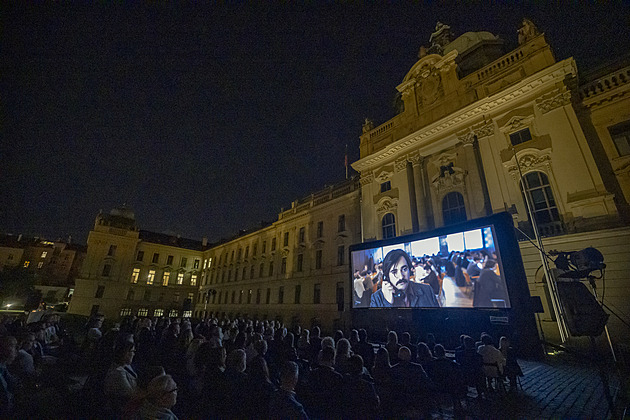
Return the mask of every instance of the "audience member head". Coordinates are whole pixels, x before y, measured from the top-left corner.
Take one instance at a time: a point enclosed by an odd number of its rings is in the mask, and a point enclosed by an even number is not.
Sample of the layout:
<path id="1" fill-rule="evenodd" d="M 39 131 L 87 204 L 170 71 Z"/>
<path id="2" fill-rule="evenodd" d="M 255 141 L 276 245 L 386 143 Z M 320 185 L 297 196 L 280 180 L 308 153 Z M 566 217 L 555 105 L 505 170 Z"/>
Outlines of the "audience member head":
<path id="1" fill-rule="evenodd" d="M 340 330 L 336 330 L 334 334 L 334 339 L 336 343 L 338 341 L 342 338 L 344 338 L 344 335 L 342 331 Z"/>
<path id="2" fill-rule="evenodd" d="M 346 359 L 350 357 L 351 353 L 350 347 L 351 348 L 349 340 L 344 338 L 341 338 L 337 343 L 336 350 L 337 358 L 342 358 Z"/>
<path id="3" fill-rule="evenodd" d="M 360 329 L 358 333 L 359 335 L 359 340 L 362 342 L 366 342 L 367 340 L 367 331 L 364 329 Z"/>
<path id="4" fill-rule="evenodd" d="M 487 259 L 484 264 L 484 268 L 489 269 L 494 269 L 496 266 L 496 260 L 492 259 Z"/>
<path id="5" fill-rule="evenodd" d="M 18 349 L 17 348 L 17 339 L 12 336 L 0 336 L 0 364 L 9 365 L 14 361 L 17 356 Z"/>
<path id="6" fill-rule="evenodd" d="M 335 341 L 332 337 L 328 336 L 327 336 L 323 338 L 321 342 L 321 347 L 322 349 L 327 346 L 334 348 L 335 348 Z"/>
<path id="7" fill-rule="evenodd" d="M 240 349 L 236 349 L 231 351 L 228 356 L 226 362 L 226 368 L 240 372 L 244 372 L 246 368 L 246 354 L 244 350 Z"/>
<path id="8" fill-rule="evenodd" d="M 481 336 L 481 341 L 483 345 L 493 345 L 493 340 L 491 336 L 488 334 L 486 334 Z"/>
<path id="9" fill-rule="evenodd" d="M 475 348 L 475 342 L 473 338 L 469 336 L 465 335 L 467 336 L 464 336 L 464 343 L 465 349 L 470 350 L 474 350 Z"/>
<path id="10" fill-rule="evenodd" d="M 124 341 L 119 343 L 114 347 L 113 358 L 114 363 L 121 366 L 124 365 L 128 365 L 132 363 L 135 352 L 135 346 L 133 342 L 128 341 Z"/>
<path id="11" fill-rule="evenodd" d="M 374 361 L 374 366 L 377 367 L 390 367 L 390 359 L 388 350 L 385 348 L 380 348 L 377 352 Z"/>
<path id="12" fill-rule="evenodd" d="M 433 357 L 429 348 L 426 343 L 418 343 L 418 361 L 423 362 L 427 362 L 433 359 Z"/>
<path id="13" fill-rule="evenodd" d="M 434 348 L 433 353 L 434 357 L 439 358 L 437 359 L 445 358 L 445 351 L 444 347 L 440 344 L 436 344 Z"/>
<path id="14" fill-rule="evenodd" d="M 282 364 L 280 372 L 280 386 L 285 390 L 293 392 L 297 384 L 299 375 L 298 365 L 295 362 L 287 361 Z"/>
<path id="15" fill-rule="evenodd" d="M 399 349 L 398 354 L 398 359 L 402 362 L 410 362 L 411 358 L 411 352 L 409 348 L 405 346 L 403 346 Z"/>
<path id="16" fill-rule="evenodd" d="M 177 385 L 170 375 L 161 375 L 152 379 L 147 386 L 146 399 L 152 404 L 158 407 L 169 409 L 175 405 L 177 400 Z"/>
<path id="17" fill-rule="evenodd" d="M 248 369 L 248 373 L 250 378 L 255 381 L 270 382 L 270 377 L 267 363 L 265 359 L 261 357 L 255 357 L 249 364 Z"/>
<path id="18" fill-rule="evenodd" d="M 331 367 L 333 366 L 336 355 L 335 349 L 329 346 L 327 346 L 321 349 L 319 353 L 318 357 L 320 365 Z"/>
<path id="19" fill-rule="evenodd" d="M 394 331 L 389 331 L 387 338 L 387 343 L 390 344 L 397 344 L 398 342 L 398 337 L 396 332 Z"/>
<path id="20" fill-rule="evenodd" d="M 319 327 L 318 326 L 314 326 L 312 329 L 312 333 L 311 335 L 313 338 L 318 337 L 320 337 L 321 331 Z"/>
<path id="21" fill-rule="evenodd" d="M 353 376 L 358 376 L 362 374 L 364 365 L 363 364 L 363 358 L 359 355 L 354 354 L 350 358 L 348 364 L 348 373 Z"/>
<path id="22" fill-rule="evenodd" d="M 254 348 L 258 354 L 259 355 L 263 357 L 265 356 L 268 350 L 268 345 L 266 340 L 262 339 L 261 340 L 254 342 Z"/>
<path id="23" fill-rule="evenodd" d="M 401 339 L 400 344 L 402 345 L 406 345 L 410 344 L 411 340 L 411 336 L 409 332 L 403 332 L 402 336 L 401 334 Z"/>

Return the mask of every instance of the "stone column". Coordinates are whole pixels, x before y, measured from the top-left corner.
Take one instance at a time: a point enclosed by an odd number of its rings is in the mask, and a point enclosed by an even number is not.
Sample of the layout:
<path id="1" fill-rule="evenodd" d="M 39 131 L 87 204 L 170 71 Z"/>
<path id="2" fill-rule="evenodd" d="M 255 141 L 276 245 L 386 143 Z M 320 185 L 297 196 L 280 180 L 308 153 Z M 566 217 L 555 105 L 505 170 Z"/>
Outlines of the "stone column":
<path id="1" fill-rule="evenodd" d="M 476 139 L 473 132 L 469 132 L 465 135 L 458 138 L 462 141 L 467 170 L 469 175 L 467 185 L 467 190 L 470 205 L 471 205 L 470 213 L 474 219 L 475 218 L 481 215 L 485 215 L 483 191 L 478 167 L 473 145 Z"/>
<path id="2" fill-rule="evenodd" d="M 415 233 L 419 232 L 418 207 L 417 202 L 415 182 L 414 171 L 412 162 L 407 161 L 406 165 L 408 186 L 409 194 L 410 208 L 412 227 L 412 231 Z"/>
<path id="3" fill-rule="evenodd" d="M 421 184 L 423 189 L 424 194 L 422 198 L 424 206 L 424 210 L 427 230 L 431 230 L 435 228 L 434 214 L 433 209 L 430 188 L 430 182 L 428 177 L 427 166 L 427 158 L 422 158 L 419 163 L 422 180 Z"/>
<path id="4" fill-rule="evenodd" d="M 422 162 L 422 158 L 419 153 L 409 154 L 409 160 L 412 166 L 415 191 L 416 205 L 418 224 L 418 231 L 424 231 L 428 230 L 427 223 L 427 217 L 425 201 L 427 200 L 423 179 L 422 170 L 423 172 Z"/>
<path id="5" fill-rule="evenodd" d="M 480 179 L 483 194 L 484 206 L 486 215 L 491 215 L 493 211 L 489 193 L 488 186 L 479 144 L 479 139 L 492 135 L 494 131 L 493 123 L 491 122 L 487 123 L 485 122 L 473 128 L 473 133 L 475 134 L 475 138 L 473 142 L 473 149 Z"/>

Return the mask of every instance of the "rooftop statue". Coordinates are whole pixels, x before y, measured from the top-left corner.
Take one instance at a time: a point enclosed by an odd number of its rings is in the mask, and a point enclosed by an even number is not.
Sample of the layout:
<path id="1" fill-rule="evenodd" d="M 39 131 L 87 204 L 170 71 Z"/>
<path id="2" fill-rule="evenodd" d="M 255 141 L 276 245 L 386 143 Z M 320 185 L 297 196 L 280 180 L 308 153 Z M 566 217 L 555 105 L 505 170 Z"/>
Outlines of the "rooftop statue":
<path id="1" fill-rule="evenodd" d="M 518 39 L 519 45 L 522 45 L 529 41 L 535 37 L 540 34 L 540 33 L 535 24 L 531 20 L 524 18 L 522 22 L 522 26 L 518 29 Z"/>

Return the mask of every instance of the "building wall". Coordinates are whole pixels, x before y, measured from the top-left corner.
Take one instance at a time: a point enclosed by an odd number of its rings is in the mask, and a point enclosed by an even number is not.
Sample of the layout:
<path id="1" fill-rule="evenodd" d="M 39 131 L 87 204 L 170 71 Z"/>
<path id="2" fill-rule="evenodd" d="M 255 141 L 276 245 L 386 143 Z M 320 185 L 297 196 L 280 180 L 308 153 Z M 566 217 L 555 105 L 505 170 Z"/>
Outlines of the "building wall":
<path id="1" fill-rule="evenodd" d="M 280 319 L 289 324 L 297 321 L 306 326 L 317 324 L 330 328 L 348 323 L 350 294 L 348 288 L 349 283 L 348 258 L 350 245 L 361 241 L 358 181 L 352 180 L 319 192 L 305 200 L 294 202 L 291 209 L 280 213 L 278 220 L 267 227 L 213 247 L 203 254 L 208 263 L 204 282 L 200 290 L 200 298 L 195 308 L 197 316 L 234 316 L 241 315 L 269 319 Z M 338 289 L 343 290 L 343 298 L 338 303 Z M 321 266 L 318 267 L 318 253 L 321 253 Z M 299 234 L 303 228 L 303 239 Z M 270 275 L 271 264 L 274 271 Z M 321 236 L 318 227 L 321 223 Z M 317 292 L 320 296 L 317 304 Z"/>

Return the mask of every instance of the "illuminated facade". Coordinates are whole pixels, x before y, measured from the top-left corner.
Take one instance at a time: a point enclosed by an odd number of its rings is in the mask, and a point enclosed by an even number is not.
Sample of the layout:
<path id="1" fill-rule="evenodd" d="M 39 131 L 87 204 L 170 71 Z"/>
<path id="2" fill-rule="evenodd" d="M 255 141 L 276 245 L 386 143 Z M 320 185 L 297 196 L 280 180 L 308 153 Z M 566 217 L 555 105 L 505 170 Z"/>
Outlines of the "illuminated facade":
<path id="1" fill-rule="evenodd" d="M 422 48 L 418 60 L 397 87 L 402 99 L 399 114 L 377 127 L 367 119 L 363 129 L 360 160 L 352 165 L 361 174 L 363 235 L 365 241 L 427 230 L 504 211 L 511 213 L 522 236 L 533 236 L 524 193 L 530 200 L 534 216 L 548 248 L 574 251 L 590 246 L 600 248 L 609 262 L 606 301 L 627 313 L 628 294 L 620 285 L 630 269 L 628 259 L 619 260 L 616 255 L 628 255 L 630 231 L 623 219 L 627 213 L 628 156 L 618 156 L 621 149 L 628 153 L 630 106 L 626 73 L 617 74 L 614 86 L 607 91 L 583 96 L 608 157 L 595 156 L 598 137 L 588 138 L 581 124 L 580 92 L 577 88 L 577 68 L 572 58 L 556 62 L 544 37 L 531 22 L 525 20 L 519 34 L 519 47 L 505 55 L 500 53 L 498 38 L 487 32 L 470 33 L 454 38 L 449 27 L 438 23 L 429 48 Z M 539 252 L 525 240 L 521 247 L 532 295 L 540 296 L 546 312 L 540 316 L 549 339 L 559 334 L 543 277 Z M 611 126 L 625 128 L 625 147 L 613 146 Z M 607 175 L 598 159 L 612 164 L 614 176 Z M 602 106 L 596 96 L 609 96 L 614 98 Z M 612 318 L 609 325 L 621 328 Z"/>

